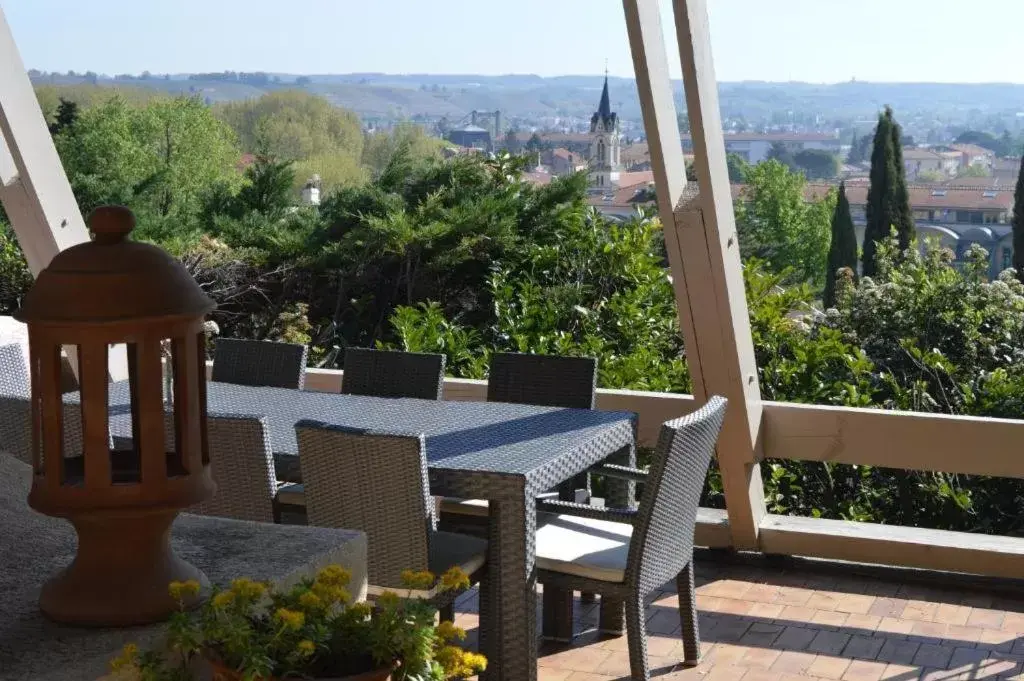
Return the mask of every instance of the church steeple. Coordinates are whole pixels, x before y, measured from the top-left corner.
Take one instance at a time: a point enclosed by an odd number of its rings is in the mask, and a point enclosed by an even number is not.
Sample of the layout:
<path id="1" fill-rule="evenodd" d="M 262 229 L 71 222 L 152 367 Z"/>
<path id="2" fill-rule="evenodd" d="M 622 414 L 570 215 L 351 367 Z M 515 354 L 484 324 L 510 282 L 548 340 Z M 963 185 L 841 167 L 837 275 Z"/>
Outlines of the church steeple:
<path id="1" fill-rule="evenodd" d="M 604 119 L 610 118 L 611 114 L 608 79 L 608 75 L 606 71 L 604 84 L 599 106 L 597 113 Z"/>
<path id="2" fill-rule="evenodd" d="M 599 124 L 606 131 L 610 131 L 618 127 L 617 115 L 611 111 L 609 88 L 607 69 L 601 97 L 598 108 L 592 117 L 591 126 L 591 133 L 596 132 Z"/>
<path id="3" fill-rule="evenodd" d="M 606 67 L 604 84 L 599 105 L 592 117 L 590 129 L 591 137 L 589 161 L 590 168 L 589 177 L 591 189 L 603 192 L 618 186 L 620 174 L 620 154 L 619 121 L 616 113 L 611 110 L 608 76 Z"/>

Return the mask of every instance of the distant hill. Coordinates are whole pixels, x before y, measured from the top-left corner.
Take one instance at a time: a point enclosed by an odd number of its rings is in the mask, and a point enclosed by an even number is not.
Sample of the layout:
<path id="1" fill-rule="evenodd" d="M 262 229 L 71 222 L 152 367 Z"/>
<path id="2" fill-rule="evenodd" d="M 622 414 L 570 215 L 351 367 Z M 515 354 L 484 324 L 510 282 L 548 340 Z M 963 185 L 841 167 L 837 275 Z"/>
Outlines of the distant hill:
<path id="1" fill-rule="evenodd" d="M 136 78 L 31 73 L 35 82 L 62 85 L 90 82 L 107 87 L 126 85 L 149 88 L 170 93 L 196 93 L 213 103 L 255 97 L 274 89 L 298 87 L 316 93 L 367 118 L 417 117 L 461 119 L 473 111 L 501 110 L 507 120 L 558 117 L 587 121 L 598 102 L 603 76 L 563 76 L 546 78 L 534 75 L 505 75 L 501 76 L 361 73 L 339 74 L 258 74 L 257 83 L 226 79 L 218 74 L 177 74 Z M 727 82 L 719 84 L 723 116 L 781 124 L 826 125 L 832 120 L 870 119 L 886 104 L 893 106 L 902 120 L 920 119 L 921 124 L 978 124 L 992 118 L 1020 123 L 1024 109 L 1024 84 L 937 84 L 933 83 L 889 84 L 854 82 L 823 85 L 805 83 Z M 641 114 L 634 80 L 614 77 L 609 80 L 612 103 L 624 121 L 639 125 Z M 682 101 L 682 82 L 674 82 L 678 102 Z"/>

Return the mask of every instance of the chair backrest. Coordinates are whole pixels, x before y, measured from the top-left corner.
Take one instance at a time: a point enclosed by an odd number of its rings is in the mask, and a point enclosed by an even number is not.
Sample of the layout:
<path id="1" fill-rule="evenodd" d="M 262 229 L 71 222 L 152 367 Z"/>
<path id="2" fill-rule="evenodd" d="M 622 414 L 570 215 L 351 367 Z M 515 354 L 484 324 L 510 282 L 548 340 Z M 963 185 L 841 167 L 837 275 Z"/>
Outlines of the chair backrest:
<path id="1" fill-rule="evenodd" d="M 415 353 L 396 351 L 388 351 L 348 347 L 345 352 L 342 393 L 356 395 L 437 400 L 441 399 L 445 364 L 445 356 L 441 354 Z"/>
<path id="2" fill-rule="evenodd" d="M 663 424 L 640 502 L 628 559 L 626 581 L 640 587 L 643 594 L 674 578 L 692 558 L 696 513 L 727 406 L 726 398 L 714 396 L 700 410 Z"/>
<path id="3" fill-rule="evenodd" d="M 307 348 L 303 345 L 280 342 L 217 338 L 215 344 L 212 380 L 243 385 L 299 389 L 303 388 L 306 366 Z"/>
<path id="4" fill-rule="evenodd" d="M 187 512 L 202 515 L 270 523 L 274 521 L 273 502 L 277 484 L 267 421 L 266 417 L 255 415 L 210 415 L 207 419 L 211 474 L 218 488 L 213 497 L 189 508 Z M 169 412 L 165 417 L 165 441 L 170 452 L 174 449 L 174 414 Z"/>
<path id="5" fill-rule="evenodd" d="M 491 402 L 503 402 L 567 408 L 594 408 L 596 396 L 597 362 L 596 358 L 504 353 L 496 353 L 491 359 L 488 383 L 487 400 Z"/>
<path id="6" fill-rule="evenodd" d="M 402 570 L 423 570 L 428 568 L 429 535 L 436 526 L 434 507 L 429 492 L 424 441 L 422 435 L 401 435 L 366 432 L 312 421 L 302 421 L 295 425 L 304 486 L 308 524 L 318 526 L 356 529 L 366 532 L 368 541 L 368 582 L 375 587 L 400 588 Z"/>

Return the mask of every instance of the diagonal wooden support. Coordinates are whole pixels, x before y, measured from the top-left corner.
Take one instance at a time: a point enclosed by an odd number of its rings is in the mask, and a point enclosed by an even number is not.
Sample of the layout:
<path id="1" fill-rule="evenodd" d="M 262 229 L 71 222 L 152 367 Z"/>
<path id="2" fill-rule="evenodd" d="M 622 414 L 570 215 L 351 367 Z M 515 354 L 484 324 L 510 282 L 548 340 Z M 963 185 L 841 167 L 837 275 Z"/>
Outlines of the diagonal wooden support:
<path id="1" fill-rule="evenodd" d="M 700 189 L 688 188 L 658 0 L 623 0 L 643 115 L 679 315 L 696 397 L 701 403 L 713 394 L 725 395 L 731 403 L 717 450 L 734 548 L 758 548 L 759 525 L 766 512 L 758 460 L 761 404 L 729 183 L 704 0 L 675 0 L 674 9 L 686 97 L 696 156 L 695 163 Z"/>
<path id="2" fill-rule="evenodd" d="M 76 244 L 88 241 L 89 235 L 17 48 L 3 12 L 0 7 L 0 202 L 8 216 L 33 276 L 37 275 L 57 253 Z M 109 366 L 112 379 L 126 378 L 126 361 L 123 347 L 115 347 L 111 349 Z M 73 351 L 67 354 L 74 367 L 78 358 Z"/>

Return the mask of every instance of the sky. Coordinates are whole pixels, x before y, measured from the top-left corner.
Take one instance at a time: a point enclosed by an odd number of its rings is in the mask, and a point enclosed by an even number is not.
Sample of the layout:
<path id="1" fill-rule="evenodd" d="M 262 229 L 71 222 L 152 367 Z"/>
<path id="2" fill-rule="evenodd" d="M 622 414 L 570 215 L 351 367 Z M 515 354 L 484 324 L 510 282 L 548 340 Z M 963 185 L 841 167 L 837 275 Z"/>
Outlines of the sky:
<path id="1" fill-rule="evenodd" d="M 473 0 L 0 0 L 26 67 L 44 70 L 115 73 L 166 73 L 235 70 L 289 73 L 344 73 L 349 72 L 510 74 L 599 74 L 607 67 L 612 75 L 631 77 L 633 72 L 621 3 L 616 0 L 517 0 L 512 4 Z M 830 82 L 851 80 L 902 82 L 1024 82 L 1024 47 L 1013 31 L 1024 24 L 1024 0 L 707 0 L 717 78 L 721 81 L 748 80 Z M 675 77 L 679 75 L 671 17 L 671 0 L 660 0 Z"/>

